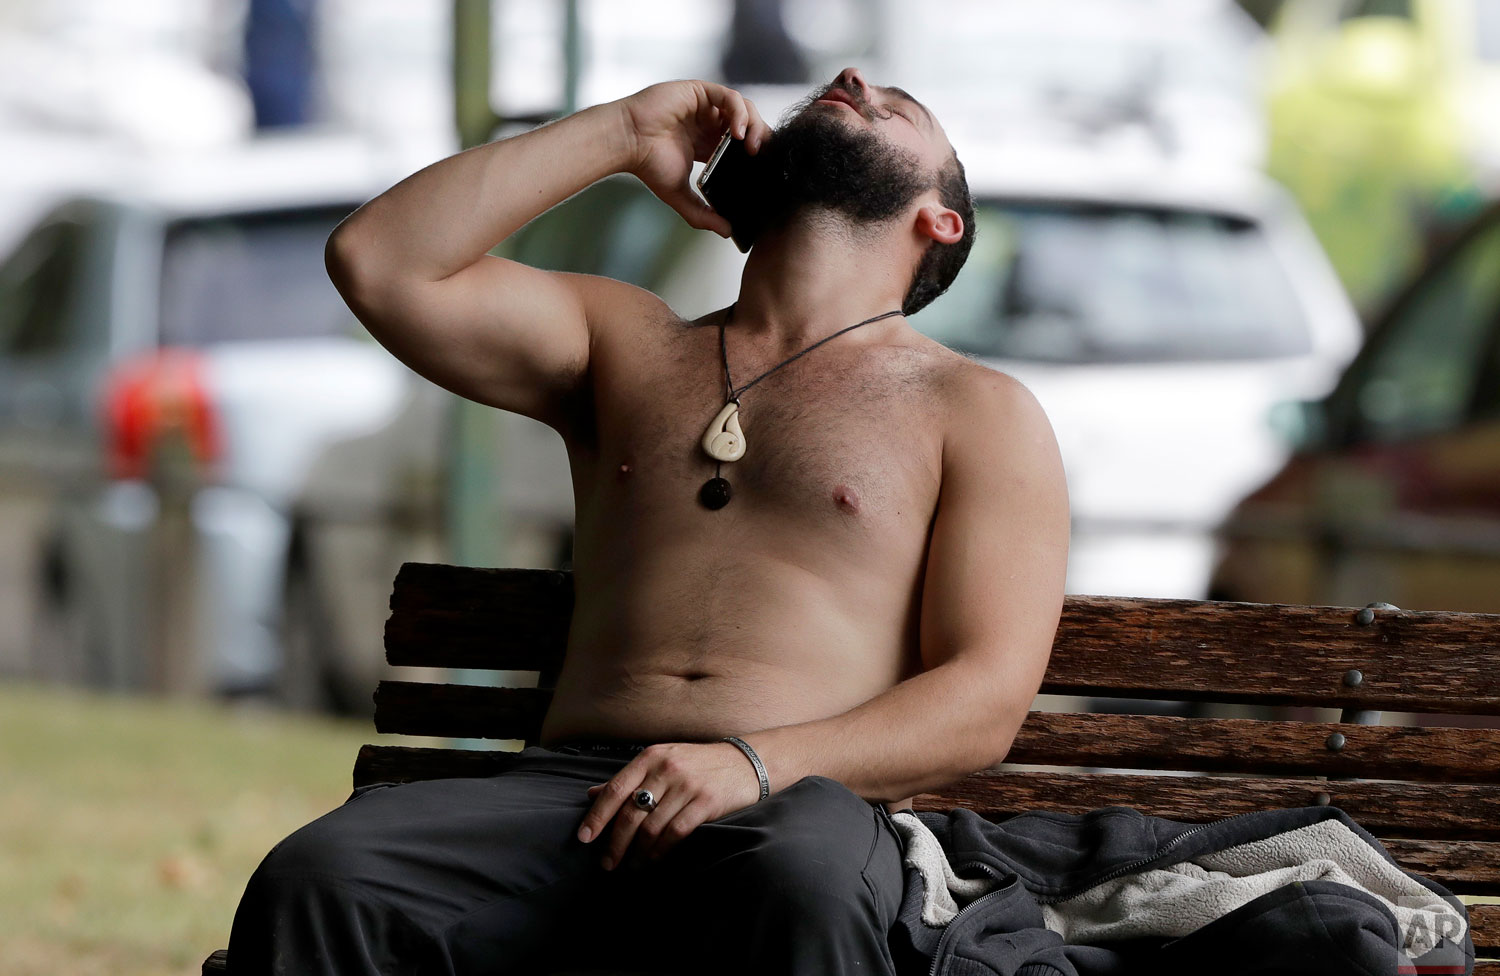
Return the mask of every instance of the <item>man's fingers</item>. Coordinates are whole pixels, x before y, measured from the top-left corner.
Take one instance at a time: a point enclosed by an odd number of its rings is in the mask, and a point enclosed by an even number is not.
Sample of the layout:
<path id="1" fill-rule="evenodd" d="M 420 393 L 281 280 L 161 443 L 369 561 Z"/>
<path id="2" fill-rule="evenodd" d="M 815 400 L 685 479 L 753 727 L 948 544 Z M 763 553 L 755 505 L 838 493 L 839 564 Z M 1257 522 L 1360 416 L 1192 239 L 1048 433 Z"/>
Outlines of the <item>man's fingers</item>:
<path id="1" fill-rule="evenodd" d="M 721 133 L 727 129 L 737 138 L 744 140 L 747 151 L 752 155 L 758 152 L 765 140 L 774 131 L 763 119 L 753 102 L 734 89 L 719 86 L 720 90 L 710 92 L 711 103 L 717 117 L 717 131 Z"/>
<path id="2" fill-rule="evenodd" d="M 731 229 L 728 221 L 702 200 L 686 183 L 662 197 L 665 201 L 677 211 L 690 226 L 699 229 L 712 231 L 725 237 L 729 236 Z"/>
<path id="3" fill-rule="evenodd" d="M 636 835 L 641 823 L 654 811 L 646 811 L 636 807 L 632 799 L 628 804 L 624 805 L 614 817 L 608 848 L 603 860 L 603 866 L 607 871 L 621 864 Z M 651 790 L 654 795 L 665 796 L 665 787 L 658 782 L 637 787 Z"/>
<path id="4" fill-rule="evenodd" d="M 698 797 L 682 807 L 668 824 L 663 827 L 646 856 L 652 861 L 657 861 L 693 831 L 710 819 L 710 804 L 706 797 Z"/>
<path id="5" fill-rule="evenodd" d="M 738 138 L 745 138 L 751 119 L 746 99 L 736 90 L 723 86 L 715 86 L 709 89 L 710 100 L 719 111 L 722 119 L 727 120 L 729 130 Z"/>
<path id="6" fill-rule="evenodd" d="M 577 836 L 585 844 L 601 834 L 604 828 L 633 794 L 644 773 L 644 765 L 637 765 L 637 760 L 633 760 L 620 770 L 594 795 L 595 801 L 581 823 Z"/>
<path id="7" fill-rule="evenodd" d="M 649 858 L 660 843 L 662 837 L 693 799 L 685 789 L 679 787 L 667 791 L 665 795 L 658 798 L 658 807 L 647 816 L 639 826 L 629 854 L 632 862 L 639 865 Z"/>
<path id="8" fill-rule="evenodd" d="M 746 151 L 753 155 L 759 151 L 766 138 L 770 136 L 773 130 L 763 119 L 758 110 L 748 98 L 744 100 L 750 115 L 750 124 L 745 140 Z"/>

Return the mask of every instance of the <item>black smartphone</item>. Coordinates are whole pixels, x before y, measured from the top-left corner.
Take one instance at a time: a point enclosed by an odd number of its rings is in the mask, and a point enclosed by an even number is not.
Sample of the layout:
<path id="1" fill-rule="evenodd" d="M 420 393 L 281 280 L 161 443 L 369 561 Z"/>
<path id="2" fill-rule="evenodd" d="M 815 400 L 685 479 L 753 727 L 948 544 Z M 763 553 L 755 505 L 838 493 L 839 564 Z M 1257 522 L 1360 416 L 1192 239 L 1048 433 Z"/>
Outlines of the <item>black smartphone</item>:
<path id="1" fill-rule="evenodd" d="M 747 252 L 763 229 L 771 208 L 763 170 L 745 148 L 744 141 L 726 132 L 697 179 L 697 186 L 706 201 L 730 223 L 732 240 L 741 252 Z"/>

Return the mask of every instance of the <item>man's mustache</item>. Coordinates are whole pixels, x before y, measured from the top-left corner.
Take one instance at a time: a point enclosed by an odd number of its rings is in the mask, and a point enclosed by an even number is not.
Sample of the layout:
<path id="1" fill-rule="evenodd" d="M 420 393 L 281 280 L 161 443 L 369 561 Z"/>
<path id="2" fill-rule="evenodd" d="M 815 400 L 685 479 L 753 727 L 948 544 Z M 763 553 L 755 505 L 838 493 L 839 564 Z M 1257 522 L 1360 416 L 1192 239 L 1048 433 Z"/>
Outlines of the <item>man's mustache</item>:
<path id="1" fill-rule="evenodd" d="M 874 113 L 873 107 L 856 91 L 835 81 L 810 93 L 790 108 L 778 123 L 778 128 L 803 114 L 814 104 L 835 91 L 848 98 L 854 108 L 868 121 L 873 121 Z"/>

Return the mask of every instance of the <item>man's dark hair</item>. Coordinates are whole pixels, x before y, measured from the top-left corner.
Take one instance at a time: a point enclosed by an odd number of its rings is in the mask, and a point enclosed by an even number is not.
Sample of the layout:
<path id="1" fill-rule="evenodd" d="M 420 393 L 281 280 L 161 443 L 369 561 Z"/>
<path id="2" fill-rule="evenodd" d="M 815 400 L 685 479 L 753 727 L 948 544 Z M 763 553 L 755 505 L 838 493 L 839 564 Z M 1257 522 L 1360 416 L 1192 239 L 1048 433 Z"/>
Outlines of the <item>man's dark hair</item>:
<path id="1" fill-rule="evenodd" d="M 963 220 L 963 237 L 951 244 L 930 242 L 919 263 L 912 281 L 903 300 L 902 313 L 911 316 L 922 309 L 948 289 L 966 261 L 975 237 L 974 207 L 964 168 L 955 151 L 950 161 L 938 171 L 935 182 L 942 205 L 956 212 Z"/>

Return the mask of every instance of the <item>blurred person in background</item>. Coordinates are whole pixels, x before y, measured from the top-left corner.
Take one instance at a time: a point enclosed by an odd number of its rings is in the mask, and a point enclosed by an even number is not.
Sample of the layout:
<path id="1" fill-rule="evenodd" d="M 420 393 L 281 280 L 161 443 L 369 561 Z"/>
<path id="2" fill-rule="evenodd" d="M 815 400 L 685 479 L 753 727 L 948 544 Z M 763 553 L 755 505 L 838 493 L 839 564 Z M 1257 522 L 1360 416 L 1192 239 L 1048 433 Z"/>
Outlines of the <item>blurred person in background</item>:
<path id="1" fill-rule="evenodd" d="M 973 210 L 962 166 L 938 121 L 911 96 L 846 69 L 771 129 L 738 91 L 706 82 L 670 82 L 430 165 L 353 213 L 328 241 L 329 273 L 368 330 L 411 368 L 466 398 L 545 421 L 565 438 L 576 493 L 575 606 L 564 665 L 539 738 L 499 777 L 372 785 L 275 847 L 248 883 L 228 948 L 233 972 L 533 972 L 545 965 L 622 962 L 746 973 L 895 972 L 886 936 L 902 899 L 901 843 L 889 816 L 913 796 L 1002 760 L 1040 684 L 1062 605 L 1070 516 L 1058 447 L 1040 406 L 1020 384 L 917 333 L 905 321 L 950 285 L 973 243 Z M 535 216 L 612 173 L 631 172 L 694 227 L 730 235 L 731 223 L 693 194 L 688 177 L 729 130 L 769 189 L 735 304 L 685 322 L 653 293 L 609 278 L 542 271 L 486 253 Z M 641 936 L 671 918 L 674 935 L 641 954 Z"/>

